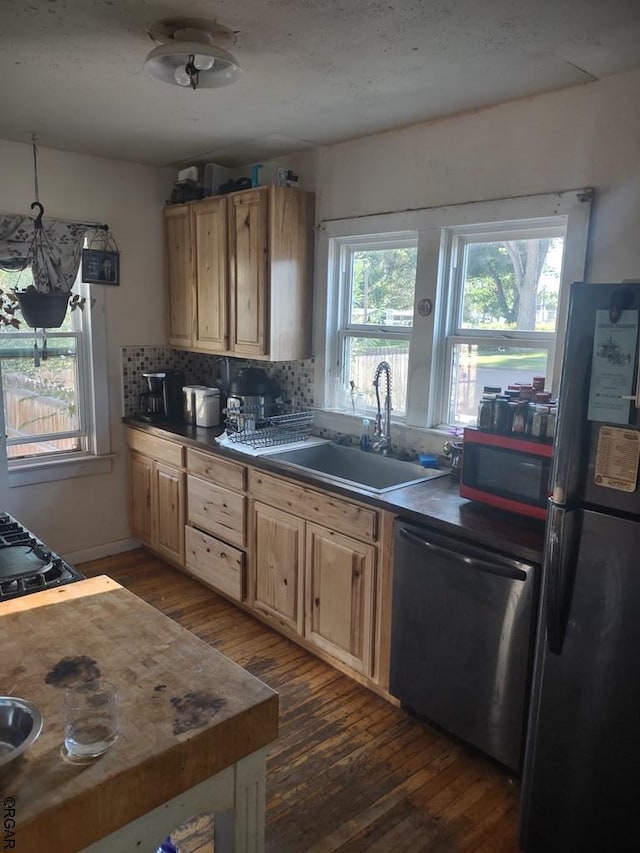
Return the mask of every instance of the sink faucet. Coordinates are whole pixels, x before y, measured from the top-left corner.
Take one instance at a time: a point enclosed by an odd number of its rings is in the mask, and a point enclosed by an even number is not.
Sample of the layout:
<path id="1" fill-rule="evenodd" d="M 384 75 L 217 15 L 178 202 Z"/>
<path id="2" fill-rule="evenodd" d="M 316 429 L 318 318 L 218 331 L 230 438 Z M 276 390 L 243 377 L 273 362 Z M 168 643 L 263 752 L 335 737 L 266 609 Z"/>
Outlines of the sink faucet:
<path id="1" fill-rule="evenodd" d="M 381 361 L 376 368 L 374 376 L 373 385 L 376 390 L 377 413 L 375 420 L 373 440 L 371 447 L 373 451 L 386 455 L 390 450 L 391 412 L 391 370 L 390 365 L 385 361 Z M 386 375 L 384 407 L 384 418 L 381 410 L 380 391 L 379 386 L 382 372 Z"/>

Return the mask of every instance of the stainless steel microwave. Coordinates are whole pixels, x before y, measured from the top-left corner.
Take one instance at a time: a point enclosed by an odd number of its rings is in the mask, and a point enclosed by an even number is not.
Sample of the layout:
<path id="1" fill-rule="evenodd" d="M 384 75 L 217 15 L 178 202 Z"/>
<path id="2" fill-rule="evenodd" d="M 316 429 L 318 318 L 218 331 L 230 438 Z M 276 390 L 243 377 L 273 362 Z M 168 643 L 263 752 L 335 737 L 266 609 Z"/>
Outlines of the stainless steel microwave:
<path id="1" fill-rule="evenodd" d="M 523 515 L 541 519 L 546 519 L 553 448 L 549 442 L 467 428 L 464 432 L 460 496 Z"/>

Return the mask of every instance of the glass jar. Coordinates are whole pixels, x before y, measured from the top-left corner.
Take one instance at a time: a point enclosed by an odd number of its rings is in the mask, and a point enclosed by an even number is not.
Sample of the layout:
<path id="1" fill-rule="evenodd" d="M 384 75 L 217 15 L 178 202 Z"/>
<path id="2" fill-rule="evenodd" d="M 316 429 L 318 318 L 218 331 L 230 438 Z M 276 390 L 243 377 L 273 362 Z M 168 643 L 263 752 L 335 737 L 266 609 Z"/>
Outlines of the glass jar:
<path id="1" fill-rule="evenodd" d="M 557 407 L 550 407 L 549 412 L 547 417 L 546 432 L 546 439 L 553 439 L 555 432 L 557 417 Z"/>
<path id="2" fill-rule="evenodd" d="M 492 428 L 493 420 L 494 399 L 484 396 L 480 401 L 478 407 L 477 428 L 481 430 L 489 430 Z"/>
<path id="3" fill-rule="evenodd" d="M 541 439 L 546 437 L 546 427 L 549 410 L 549 407 L 542 405 L 536 405 L 534 407 L 531 419 L 531 434 L 533 437 Z"/>
<path id="4" fill-rule="evenodd" d="M 495 397 L 493 416 L 493 422 L 492 427 L 496 432 L 503 433 L 510 431 L 509 422 L 509 402 L 508 397 L 501 395 Z"/>
<path id="5" fill-rule="evenodd" d="M 516 408 L 514 412 L 512 427 L 512 433 L 523 434 L 526 432 L 528 409 L 528 404 L 524 401 L 516 404 Z"/>

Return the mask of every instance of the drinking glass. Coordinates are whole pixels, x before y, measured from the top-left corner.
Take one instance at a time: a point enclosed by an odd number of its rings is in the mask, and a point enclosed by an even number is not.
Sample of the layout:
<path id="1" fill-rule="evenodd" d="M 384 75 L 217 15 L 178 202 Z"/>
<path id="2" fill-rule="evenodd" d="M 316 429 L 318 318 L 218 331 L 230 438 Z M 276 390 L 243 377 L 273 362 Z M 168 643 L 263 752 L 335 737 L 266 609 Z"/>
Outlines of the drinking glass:
<path id="1" fill-rule="evenodd" d="M 102 755 L 112 746 L 116 739 L 119 731 L 118 709 L 118 696 L 116 687 L 110 682 L 102 680 L 95 680 L 72 687 L 65 693 L 64 702 L 65 747 L 71 759 L 89 759 Z"/>

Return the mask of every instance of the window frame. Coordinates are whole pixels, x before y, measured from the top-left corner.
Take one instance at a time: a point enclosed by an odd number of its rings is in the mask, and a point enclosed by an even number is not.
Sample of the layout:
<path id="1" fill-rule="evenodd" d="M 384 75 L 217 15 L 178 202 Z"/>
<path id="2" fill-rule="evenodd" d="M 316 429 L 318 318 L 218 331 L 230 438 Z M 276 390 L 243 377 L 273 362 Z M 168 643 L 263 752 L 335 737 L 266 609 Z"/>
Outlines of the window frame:
<path id="1" fill-rule="evenodd" d="M 6 453 L 3 463 L 8 469 L 9 486 L 13 487 L 101 473 L 108 473 L 111 469 L 113 456 L 110 451 L 108 375 L 104 295 L 100 289 L 92 290 L 90 285 L 77 281 L 74 287 L 74 291 L 87 298 L 84 309 L 74 311 L 74 329 L 69 332 L 48 332 L 47 338 L 75 336 L 79 343 L 77 354 L 77 380 L 82 391 L 78 405 L 79 426 L 82 431 L 81 448 L 77 450 L 9 460 Z M 16 334 L 27 336 L 29 329 Z M 38 440 L 46 440 L 45 436 L 39 436 Z M 58 438 L 67 437 L 57 434 Z"/>
<path id="2" fill-rule="evenodd" d="M 523 223 L 554 217 L 566 217 L 566 232 L 557 315 L 557 323 L 551 375 L 548 379 L 552 392 L 557 393 L 561 371 L 570 283 L 586 279 L 588 235 L 593 189 L 583 188 L 542 194 L 465 203 L 446 206 L 323 221 L 318 226 L 317 280 L 326 282 L 326 288 L 317 288 L 315 302 L 314 348 L 317 363 L 314 396 L 320 409 L 330 409 L 334 400 L 333 391 L 337 377 L 336 338 L 340 316 L 339 263 L 340 246 L 345 242 L 406 232 L 418 233 L 418 248 L 414 316 L 409 356 L 406 416 L 400 421 L 408 427 L 422 430 L 451 431 L 441 420 L 445 387 L 442 378 L 442 344 L 446 335 L 450 295 L 446 265 L 453 229 L 466 227 L 496 231 L 496 223 L 507 222 Z M 318 419 L 321 426 L 327 428 L 345 427 L 350 423 L 325 412 Z"/>
<path id="3" fill-rule="evenodd" d="M 450 398 L 452 393 L 453 350 L 456 345 L 466 344 L 498 347 L 505 344 L 522 349 L 545 349 L 547 353 L 547 364 L 554 370 L 557 332 L 560 319 L 559 308 L 556 313 L 556 332 L 512 329 L 474 329 L 462 325 L 466 252 L 469 246 L 474 244 L 512 240 L 538 239 L 563 237 L 566 251 L 567 215 L 555 215 L 527 220 L 487 223 L 479 226 L 467 225 L 443 229 L 445 247 L 443 261 L 446 272 L 443 282 L 443 301 L 446 306 L 446 313 L 443 319 L 445 337 L 435 345 L 434 359 L 438 364 L 438 371 L 442 377 L 441 386 L 437 393 L 438 407 L 435 426 L 445 429 L 453 426 L 448 419 Z M 559 305 L 563 278 L 561 269 L 558 298 Z"/>
<path id="4" fill-rule="evenodd" d="M 360 324 L 351 322 L 353 291 L 353 260 L 356 252 L 370 250 L 380 250 L 400 248 L 418 248 L 418 235 L 414 232 L 403 231 L 391 234 L 360 235 L 355 240 L 348 237 L 338 238 L 334 244 L 334 257 L 336 265 L 333 274 L 337 282 L 336 305 L 336 324 L 335 333 L 332 338 L 332 349 L 330 360 L 334 368 L 333 379 L 326 396 L 327 404 L 330 408 L 338 408 L 339 387 L 347 388 L 349 379 L 346 373 L 348 360 L 346 356 L 348 341 L 355 338 L 383 339 L 405 341 L 410 345 L 413 329 L 413 317 L 411 326 L 389 326 L 382 324 Z"/>

